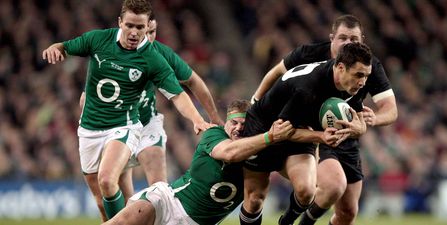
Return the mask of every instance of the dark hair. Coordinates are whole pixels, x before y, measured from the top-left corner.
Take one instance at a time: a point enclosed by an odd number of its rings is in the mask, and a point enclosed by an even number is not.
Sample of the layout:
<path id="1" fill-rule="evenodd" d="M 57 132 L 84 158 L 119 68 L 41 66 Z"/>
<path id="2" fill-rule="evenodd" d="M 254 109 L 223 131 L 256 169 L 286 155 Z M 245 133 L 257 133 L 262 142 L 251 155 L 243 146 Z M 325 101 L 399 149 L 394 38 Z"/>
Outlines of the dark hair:
<path id="1" fill-rule="evenodd" d="M 372 55 L 372 53 L 370 49 L 366 44 L 356 42 L 354 43 L 349 43 L 342 46 L 336 57 L 335 61 L 335 65 L 337 65 L 342 62 L 346 67 L 347 70 L 357 62 L 359 62 L 363 64 L 368 66 L 371 65 Z"/>
<path id="2" fill-rule="evenodd" d="M 231 112 L 232 112 L 236 111 L 240 113 L 244 113 L 247 112 L 251 105 L 251 103 L 247 100 L 242 100 L 238 99 L 231 102 L 227 107 L 227 114 Z"/>
<path id="3" fill-rule="evenodd" d="M 155 14 L 152 10 L 150 17 L 149 15 L 149 21 L 154 20 L 155 20 Z"/>
<path id="4" fill-rule="evenodd" d="M 121 13 L 121 17 L 123 17 L 124 13 L 128 11 L 130 11 L 138 15 L 139 14 L 147 14 L 150 19 L 152 12 L 152 6 L 149 1 L 145 0 L 124 0 L 122 4 Z"/>
<path id="5" fill-rule="evenodd" d="M 362 34 L 363 34 L 363 28 L 358 18 L 352 15 L 348 14 L 340 16 L 334 21 L 334 22 L 332 26 L 332 33 L 335 34 L 337 30 L 342 24 L 351 29 L 357 27 L 359 27 Z"/>

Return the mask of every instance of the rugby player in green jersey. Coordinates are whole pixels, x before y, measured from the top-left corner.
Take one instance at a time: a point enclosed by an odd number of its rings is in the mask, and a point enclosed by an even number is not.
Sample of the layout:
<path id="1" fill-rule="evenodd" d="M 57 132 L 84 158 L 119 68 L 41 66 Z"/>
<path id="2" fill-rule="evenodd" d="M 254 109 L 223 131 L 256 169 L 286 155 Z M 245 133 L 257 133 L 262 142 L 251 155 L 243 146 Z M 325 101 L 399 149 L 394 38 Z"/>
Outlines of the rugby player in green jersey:
<path id="1" fill-rule="evenodd" d="M 131 194 L 133 190 L 127 190 L 123 193 L 118 184 L 118 180 L 130 158 L 139 143 L 142 125 L 139 121 L 138 109 L 145 85 L 149 82 L 153 83 L 167 98 L 172 100 L 174 104 L 181 114 L 193 122 L 195 133 L 205 130 L 211 126 L 199 114 L 189 97 L 180 86 L 171 68 L 163 57 L 155 50 L 146 37 L 148 22 L 152 9 L 150 2 L 143 0 L 124 0 L 122 7 L 121 14 L 118 20 L 119 28 L 91 31 L 71 40 L 60 43 L 55 43 L 43 51 L 42 57 L 52 64 L 63 61 L 66 53 L 77 56 L 90 57 L 85 90 L 86 94 L 85 104 L 82 113 L 78 130 L 81 167 L 85 175 L 85 179 L 95 197 L 103 220 L 113 217 L 125 204 L 125 198 L 122 194 Z M 100 195 L 96 195 L 98 188 Z"/>
<path id="2" fill-rule="evenodd" d="M 139 109 L 140 119 L 144 127 L 143 128 L 139 146 L 134 156 L 128 164 L 131 167 L 140 164 L 142 165 L 148 184 L 152 184 L 159 181 L 163 181 L 167 182 L 166 157 L 165 153 L 166 149 L 167 136 L 163 127 L 164 116 L 156 110 L 156 95 L 154 86 L 150 82 L 145 87 L 146 94 L 142 100 L 142 103 Z M 176 77 L 182 85 L 186 86 L 195 96 L 204 108 L 207 113 L 211 123 L 222 125 L 224 124 L 218 113 L 212 97 L 211 93 L 204 82 L 197 73 L 190 68 L 187 63 L 183 60 L 169 47 L 155 40 L 156 36 L 157 23 L 153 12 L 149 20 L 147 36 L 149 40 L 157 51 L 163 56 L 174 71 Z M 132 182 L 131 175 L 131 169 L 127 169 L 126 176 L 122 176 L 120 180 L 124 184 Z M 85 100 L 85 92 L 83 92 L 80 99 L 80 105 L 82 110 Z M 186 163 L 190 164 L 190 159 Z"/>
<path id="3" fill-rule="evenodd" d="M 280 120 L 276 121 L 268 132 L 247 138 L 240 138 L 244 126 L 246 112 L 250 106 L 249 101 L 235 100 L 227 107 L 227 119 L 225 125 L 213 127 L 204 132 L 198 144 L 189 169 L 184 175 L 169 185 L 164 182 L 158 182 L 143 190 L 133 196 L 124 210 L 119 213 L 105 224 L 149 225 L 200 224 L 206 225 L 219 223 L 243 201 L 243 177 L 241 161 L 260 151 L 268 145 L 288 139 L 293 134 L 295 130 L 288 121 L 284 122 Z"/>

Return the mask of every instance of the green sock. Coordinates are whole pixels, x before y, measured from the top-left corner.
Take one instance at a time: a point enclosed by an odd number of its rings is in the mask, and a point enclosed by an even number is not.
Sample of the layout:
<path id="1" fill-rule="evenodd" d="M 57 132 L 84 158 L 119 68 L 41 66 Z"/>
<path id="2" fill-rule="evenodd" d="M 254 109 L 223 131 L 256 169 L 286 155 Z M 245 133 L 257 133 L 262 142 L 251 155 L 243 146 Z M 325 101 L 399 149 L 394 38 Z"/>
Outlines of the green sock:
<path id="1" fill-rule="evenodd" d="M 110 219 L 115 215 L 122 209 L 125 207 L 125 200 L 121 190 L 118 190 L 118 191 L 114 196 L 110 197 L 103 197 L 103 203 L 106 214 L 107 219 Z"/>

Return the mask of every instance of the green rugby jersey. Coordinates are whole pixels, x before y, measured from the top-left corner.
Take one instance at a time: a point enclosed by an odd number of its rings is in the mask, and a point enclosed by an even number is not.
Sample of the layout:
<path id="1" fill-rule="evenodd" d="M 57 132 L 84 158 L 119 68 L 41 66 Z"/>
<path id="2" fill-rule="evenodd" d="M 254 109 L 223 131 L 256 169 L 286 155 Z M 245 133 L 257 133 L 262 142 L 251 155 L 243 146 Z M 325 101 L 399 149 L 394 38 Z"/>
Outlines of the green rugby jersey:
<path id="1" fill-rule="evenodd" d="M 176 78 L 180 81 L 185 81 L 189 79 L 192 74 L 192 70 L 187 63 L 183 60 L 169 47 L 155 40 L 152 44 L 155 49 L 163 56 L 174 71 Z M 156 95 L 154 85 L 148 82 L 144 90 L 146 90 L 144 99 L 139 110 L 140 116 L 140 120 L 143 125 L 147 125 L 152 117 L 157 114 L 156 105 Z"/>
<path id="2" fill-rule="evenodd" d="M 243 176 L 241 163 L 234 163 L 228 164 L 210 157 L 210 153 L 217 144 L 229 138 L 222 126 L 218 126 L 209 129 L 204 132 L 197 147 L 189 170 L 181 177 L 172 183 L 171 186 L 176 193 L 175 196 L 180 199 L 184 209 L 191 218 L 198 223 L 204 225 L 215 224 L 222 220 L 238 206 L 243 200 Z"/>
<path id="3" fill-rule="evenodd" d="M 162 89 L 164 94 L 169 98 L 178 94 L 183 91 L 174 75 L 173 71 L 164 58 L 154 48 L 147 38 L 140 44 L 136 50 L 126 50 L 119 46 L 118 41 L 121 34 L 121 30 L 117 28 L 90 31 L 74 39 L 63 42 L 64 48 L 69 55 L 73 55 L 85 57 L 90 56 L 85 89 L 86 95 L 86 99 L 80 122 L 81 126 L 87 129 L 94 130 L 102 130 L 137 123 L 139 118 L 138 109 L 143 90 L 148 81 L 154 84 L 157 88 Z"/>

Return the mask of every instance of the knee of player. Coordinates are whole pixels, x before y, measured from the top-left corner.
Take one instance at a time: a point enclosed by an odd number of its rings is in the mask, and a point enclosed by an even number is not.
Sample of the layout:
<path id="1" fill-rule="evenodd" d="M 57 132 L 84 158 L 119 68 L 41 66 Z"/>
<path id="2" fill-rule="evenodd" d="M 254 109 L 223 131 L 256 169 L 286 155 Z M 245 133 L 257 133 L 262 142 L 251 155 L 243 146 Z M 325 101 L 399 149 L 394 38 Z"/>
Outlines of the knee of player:
<path id="1" fill-rule="evenodd" d="M 312 200 L 313 200 L 316 193 L 316 187 L 312 185 L 305 185 L 299 187 L 294 190 L 295 191 L 295 195 L 297 199 L 301 204 L 305 205 L 310 204 Z"/>
<path id="2" fill-rule="evenodd" d="M 358 212 L 358 208 L 356 207 L 343 207 L 343 209 L 339 210 L 335 213 L 339 215 L 341 220 L 345 221 L 349 221 L 349 222 L 354 220 Z"/>
<path id="3" fill-rule="evenodd" d="M 117 181 L 116 181 L 110 176 L 105 175 L 103 176 L 98 176 L 98 181 L 101 191 L 114 189 L 118 186 Z"/>

